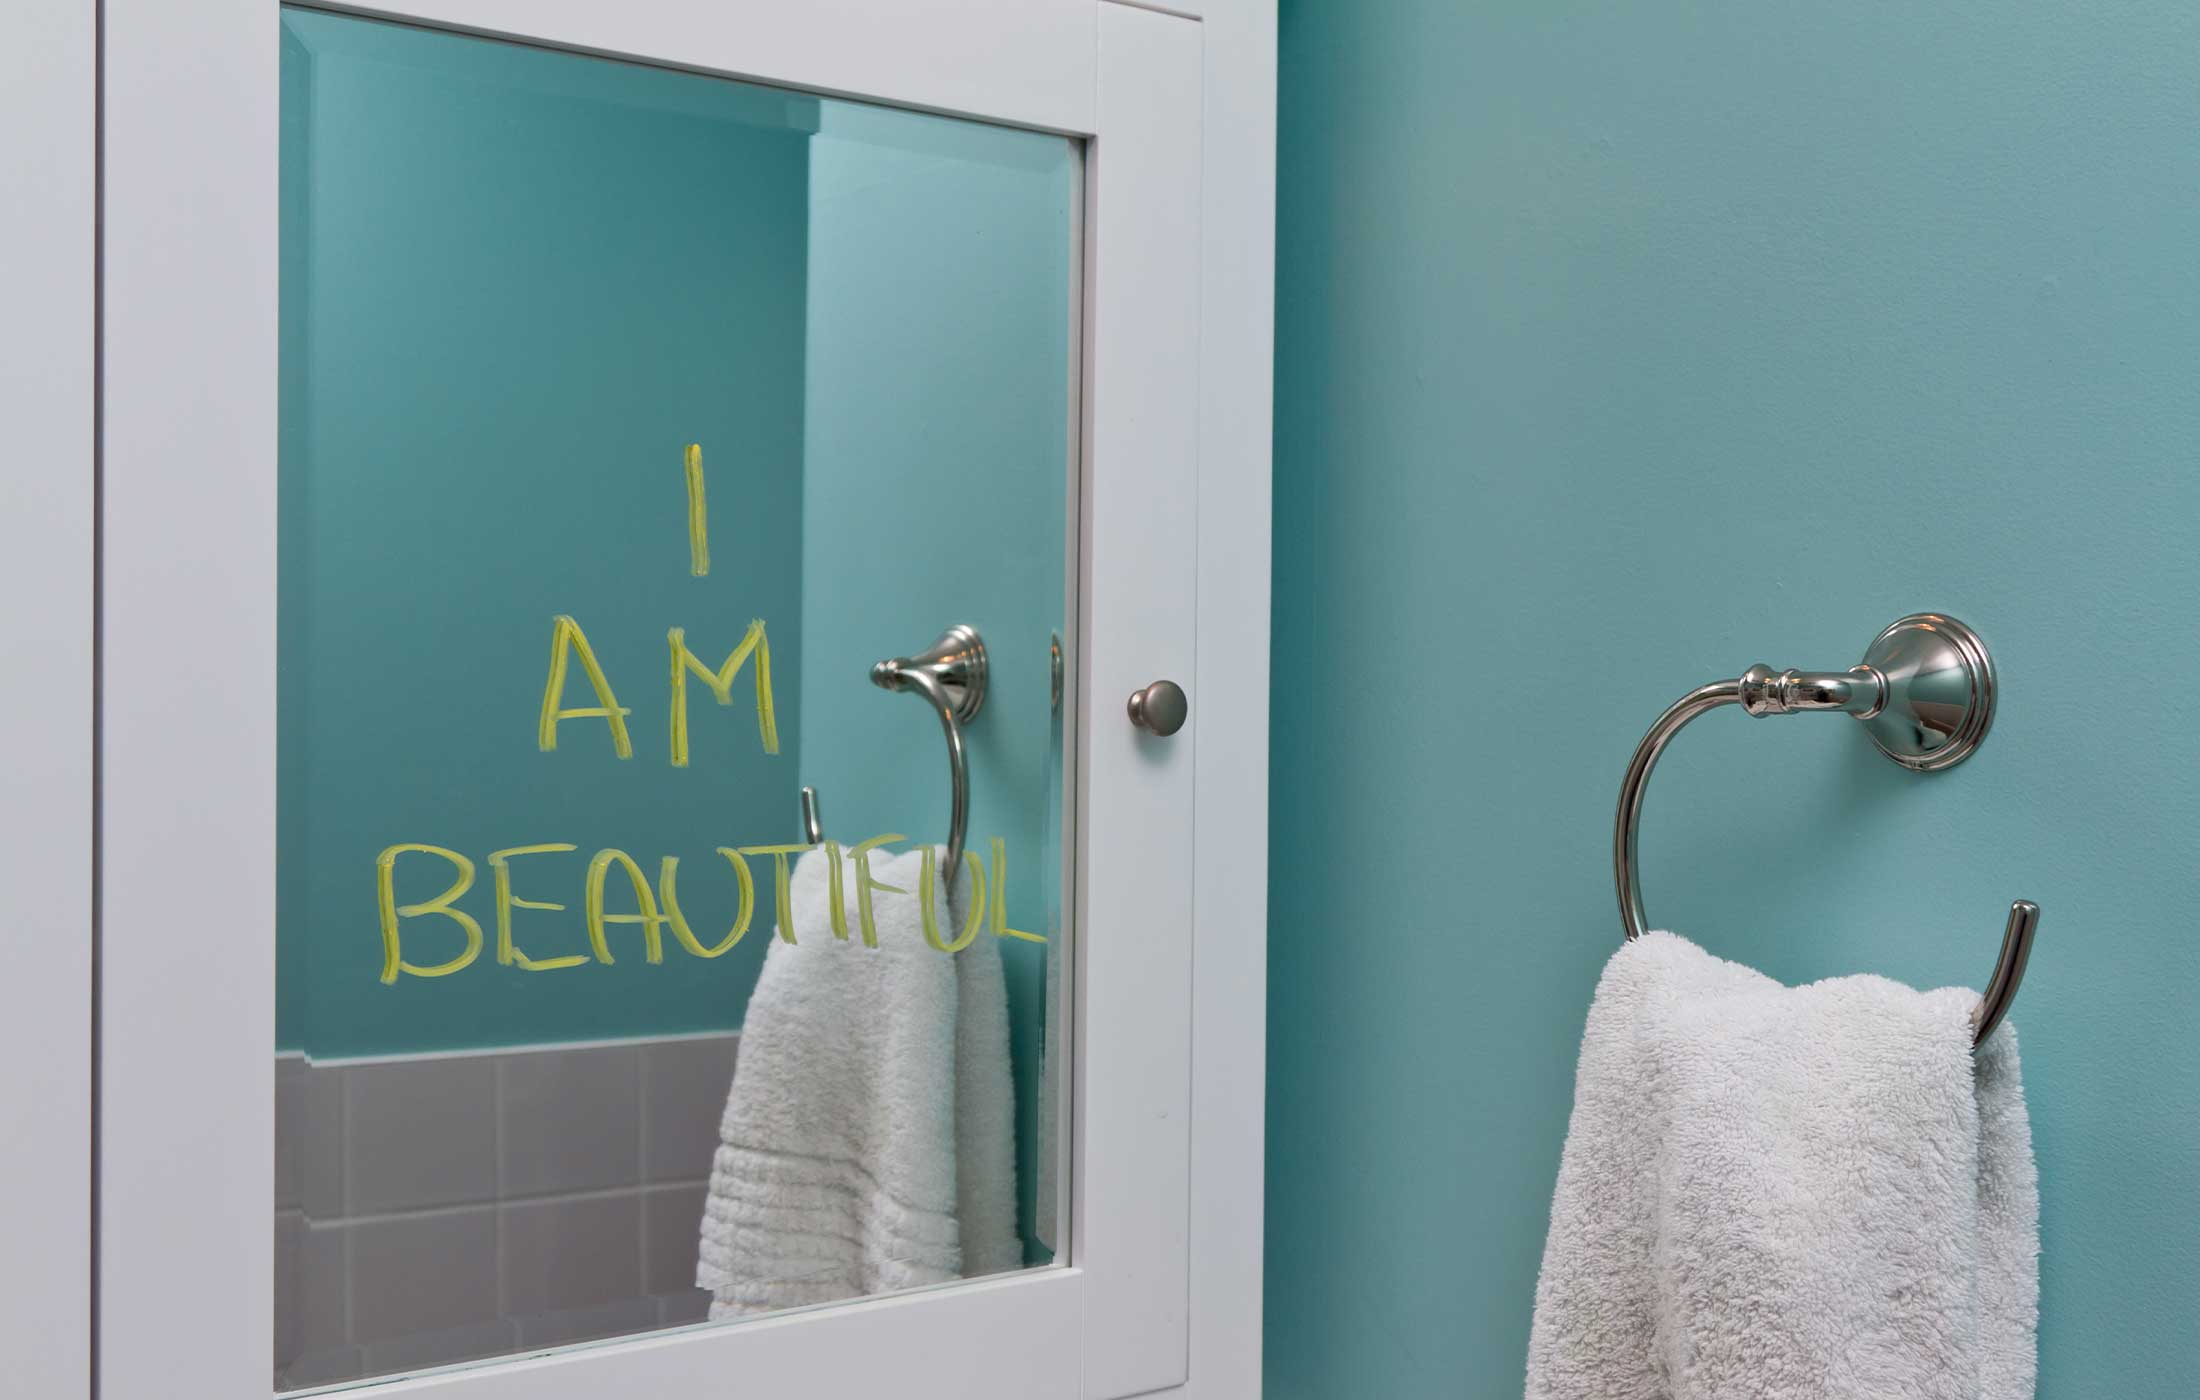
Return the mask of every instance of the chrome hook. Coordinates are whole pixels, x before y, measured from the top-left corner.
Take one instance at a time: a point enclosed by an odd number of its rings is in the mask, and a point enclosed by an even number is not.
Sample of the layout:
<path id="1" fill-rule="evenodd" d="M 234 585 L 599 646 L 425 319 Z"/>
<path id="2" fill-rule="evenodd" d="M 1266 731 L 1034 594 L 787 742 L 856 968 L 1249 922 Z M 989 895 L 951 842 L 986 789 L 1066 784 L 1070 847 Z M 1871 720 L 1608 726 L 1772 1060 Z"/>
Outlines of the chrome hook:
<path id="1" fill-rule="evenodd" d="M 1876 637 L 1862 663 L 1846 672 L 1777 672 L 1755 665 L 1737 679 L 1702 686 L 1676 701 L 1651 727 L 1638 746 L 1623 779 L 1614 836 L 1614 871 L 1626 940 L 1635 940 L 1648 928 L 1641 889 L 1637 834 L 1647 781 L 1664 747 L 1692 719 L 1721 706 L 1738 703 L 1753 717 L 1823 710 L 1848 713 L 1863 723 L 1874 743 L 1893 761 L 1919 772 L 1951 767 L 1975 752 L 1992 724 L 1996 678 L 1984 642 L 1965 624 L 1941 614 L 1915 614 L 1898 620 Z M 2037 904 L 2018 899 L 2011 906 L 2000 953 L 1981 1000 L 1972 1013 L 1975 1047 L 2000 1024 L 2021 983 L 2040 915 Z"/>
<path id="2" fill-rule="evenodd" d="M 2029 901 L 2019 900 L 2012 903 L 1997 964 L 1980 1002 L 1972 1015 L 1975 1045 L 1983 1042 L 2003 1020 L 2022 980 L 2040 916 L 2040 907 Z"/>
<path id="3" fill-rule="evenodd" d="M 912 656 L 880 660 L 871 670 L 872 683 L 888 691 L 914 690 L 925 698 L 938 714 L 949 754 L 951 785 L 951 811 L 946 869 L 950 889 L 959 870 L 966 841 L 969 798 L 967 759 L 960 725 L 972 721 L 982 710 L 987 688 L 988 655 L 977 629 L 959 624 L 946 629 L 930 647 Z"/>

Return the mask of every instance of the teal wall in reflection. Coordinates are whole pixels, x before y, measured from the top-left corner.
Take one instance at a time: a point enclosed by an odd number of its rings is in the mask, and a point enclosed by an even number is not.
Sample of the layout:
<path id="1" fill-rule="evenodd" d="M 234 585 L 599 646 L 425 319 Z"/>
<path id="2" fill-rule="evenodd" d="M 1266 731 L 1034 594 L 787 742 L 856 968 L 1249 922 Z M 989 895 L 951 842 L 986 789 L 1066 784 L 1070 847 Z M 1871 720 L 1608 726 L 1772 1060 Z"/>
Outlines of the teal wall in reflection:
<path id="1" fill-rule="evenodd" d="M 1005 842 L 1010 926 L 1052 937 L 1059 903 L 1060 729 L 1050 698 L 1050 637 L 1063 626 L 1065 517 L 1070 445 L 1073 149 L 1064 139 L 833 102 L 812 141 L 803 571 L 804 606 L 801 781 L 819 788 L 828 832 L 844 842 L 892 831 L 939 843 L 946 839 L 950 781 L 936 716 L 917 696 L 888 694 L 868 682 L 873 661 L 922 649 L 950 623 L 975 625 L 987 643 L 992 671 L 986 708 L 966 732 L 972 789 L 970 848 L 991 863 L 991 838 Z M 1009 985 L 1025 1236 L 1039 1213 L 1036 1147 L 1048 946 L 1000 939 Z"/>
<path id="2" fill-rule="evenodd" d="M 654 880 L 661 855 L 680 856 L 681 902 L 701 938 L 714 944 L 732 918 L 735 882 L 713 847 L 793 840 L 802 695 L 801 486 L 807 169 L 815 101 L 726 83 L 307 12 L 285 12 L 279 1040 L 322 1056 L 674 1032 L 737 1025 L 768 937 L 769 863 L 757 926 L 731 954 L 700 962 L 668 939 L 662 966 L 648 966 L 637 927 L 610 927 L 614 963 L 535 973 L 496 965 L 488 851 L 566 841 L 579 851 L 514 859 L 514 893 L 567 909 L 514 912 L 515 939 L 535 959 L 587 951 L 581 899 L 588 858 L 602 846 L 628 851 Z M 399 841 L 447 846 L 475 862 L 476 884 L 458 903 L 484 926 L 490 946 L 462 972 L 382 986 L 374 858 Z M 729 711 L 691 685 L 691 766 L 668 760 L 668 628 L 717 661 L 760 616 L 771 633 L 782 754 L 763 753 L 744 675 Z M 616 759 L 603 720 L 565 720 L 554 754 L 537 750 L 554 615 L 578 619 L 629 715 L 633 758 Z M 690 577 L 682 450 L 703 443 L 712 509 L 710 576 Z M 439 964 L 465 946 L 456 924 L 428 916 L 402 922 L 407 960 Z M 399 902 L 432 899 L 452 878 L 440 858 L 405 855 L 395 869 Z M 632 912 L 635 896 L 614 868 L 606 908 Z M 564 704 L 593 704 L 576 664 Z"/>
<path id="3" fill-rule="evenodd" d="M 1928 987 L 1984 978 L 2011 897 L 2043 904 L 2042 936 L 2017 1008 L 2043 1186 L 2042 1397 L 2179 1397 L 2200 1370 L 2200 1225 L 2190 1207 L 2200 1171 L 2200 954 L 2189 901 L 2200 818 L 2200 668 L 2191 613 L 2200 592 L 2200 83 L 2200 14 L 2164 0 L 2089 7 L 1710 2 L 1636 7 L 1284 0 L 1282 19 L 1274 623 L 1279 679 L 1318 647 L 1325 681 L 1274 694 L 1266 1393 L 1282 1400 L 1516 1395 L 1585 1006 L 1619 934 L 1608 863 L 1620 769 L 1648 722 L 1682 690 L 1752 664 L 1845 667 L 1881 625 L 1918 607 L 1950 610 L 1987 636 L 2007 687 L 1993 736 L 1967 766 L 1922 778 L 1889 765 L 1843 720 L 1715 715 L 1690 728 L 1662 763 L 1642 839 L 1652 920 L 1792 982 L 1869 969 Z"/>

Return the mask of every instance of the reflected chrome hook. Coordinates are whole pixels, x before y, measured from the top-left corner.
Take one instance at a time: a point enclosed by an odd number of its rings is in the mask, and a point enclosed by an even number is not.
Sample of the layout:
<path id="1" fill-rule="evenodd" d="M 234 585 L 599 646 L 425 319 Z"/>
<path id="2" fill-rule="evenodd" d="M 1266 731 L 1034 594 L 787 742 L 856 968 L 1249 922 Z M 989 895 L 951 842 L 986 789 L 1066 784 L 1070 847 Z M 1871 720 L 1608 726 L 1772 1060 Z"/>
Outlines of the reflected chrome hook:
<path id="1" fill-rule="evenodd" d="M 1698 687 L 1669 707 L 1641 740 L 1623 779 L 1614 836 L 1614 871 L 1627 941 L 1646 932 L 1638 853 L 1638 828 L 1647 781 L 1664 747 L 1694 718 L 1725 705 L 1740 704 L 1752 717 L 1824 710 L 1850 714 L 1863 724 L 1875 744 L 1892 760 L 1916 771 L 1930 771 L 1958 764 L 1978 748 L 1992 723 L 1996 677 L 1983 641 L 1967 626 L 1942 614 L 1916 614 L 1896 621 L 1873 642 L 1863 663 L 1846 672 L 1776 672 L 1754 665 L 1739 678 Z M 2012 904 L 1999 957 L 1972 1020 L 1976 1046 L 2002 1022 L 2021 982 L 2040 915 L 2038 905 L 2021 899 Z"/>
<path id="2" fill-rule="evenodd" d="M 947 629 L 929 648 L 913 656 L 878 661 L 870 671 L 873 683 L 888 691 L 914 690 L 925 698 L 938 714 L 948 749 L 951 781 L 951 813 L 946 865 L 948 888 L 952 888 L 966 842 L 969 793 L 966 752 L 959 723 L 968 723 L 981 712 L 987 689 L 988 657 L 982 638 L 973 627 L 958 624 Z"/>

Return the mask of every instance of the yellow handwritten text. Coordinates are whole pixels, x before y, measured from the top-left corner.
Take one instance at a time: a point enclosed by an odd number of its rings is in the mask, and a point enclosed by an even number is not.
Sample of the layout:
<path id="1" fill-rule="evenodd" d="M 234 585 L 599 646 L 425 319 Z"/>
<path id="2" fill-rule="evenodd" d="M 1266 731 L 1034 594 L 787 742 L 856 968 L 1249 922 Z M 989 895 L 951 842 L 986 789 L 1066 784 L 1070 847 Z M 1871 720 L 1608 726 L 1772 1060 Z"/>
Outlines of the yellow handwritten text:
<path id="1" fill-rule="evenodd" d="M 791 854 L 803 853 L 813 848 L 802 844 L 742 847 L 738 853 L 744 856 L 759 855 L 772 855 L 774 866 L 775 928 L 782 941 L 792 945 L 796 940 L 792 930 L 792 905 L 789 887 L 790 872 L 787 857 Z"/>
<path id="2" fill-rule="evenodd" d="M 557 722 L 567 718 L 602 717 L 608 722 L 616 755 L 623 760 L 632 756 L 632 744 L 623 718 L 631 711 L 618 705 L 610 685 L 577 621 L 561 614 L 554 619 L 550 666 L 538 726 L 538 746 L 545 753 L 557 749 Z M 597 706 L 580 708 L 561 708 L 569 654 L 577 654 L 599 702 Z"/>
<path id="3" fill-rule="evenodd" d="M 942 942 L 934 910 L 935 850 L 927 845 L 920 854 L 919 903 L 921 928 L 927 944 L 937 951 L 950 954 L 959 952 L 973 942 L 982 923 L 987 901 L 986 874 L 983 864 L 974 852 L 965 852 L 965 858 L 973 874 L 971 889 L 974 899 L 962 932 L 951 944 Z"/>
<path id="4" fill-rule="evenodd" d="M 873 891 L 900 894 L 910 893 L 905 888 L 888 885 L 872 878 L 868 853 L 884 845 L 904 841 L 906 837 L 898 833 L 875 836 L 849 849 L 856 872 L 856 885 L 862 941 L 867 948 L 879 947 L 874 916 Z"/>
<path id="5" fill-rule="evenodd" d="M 1005 891 L 1006 877 L 1005 842 L 1000 838 L 993 838 L 990 844 L 992 859 L 992 919 L 991 932 L 997 937 L 1006 937 L 1043 944 L 1047 941 L 1044 936 L 1008 927 L 1006 923 L 1007 900 Z M 984 873 L 981 867 L 978 873 L 981 880 Z"/>
<path id="6" fill-rule="evenodd" d="M 730 848 L 718 848 L 720 854 L 727 858 L 735 872 L 739 893 L 738 911 L 728 935 L 716 945 L 706 947 L 697 939 L 679 908 L 676 891 L 677 856 L 664 856 L 661 861 L 660 888 L 665 915 L 682 947 L 695 956 L 706 959 L 715 958 L 737 946 L 749 928 L 754 909 L 754 886 L 750 868 L 740 852 Z"/>
<path id="7" fill-rule="evenodd" d="M 380 979 L 384 984 L 394 984 L 400 972 L 422 977 L 441 977 L 461 970 L 476 960 L 483 942 L 483 929 L 473 917 L 451 906 L 474 884 L 474 864 L 457 852 L 433 845 L 405 843 L 386 848 L 377 858 L 377 890 L 383 951 Z M 399 920 L 438 913 L 458 924 L 466 933 L 465 951 L 445 963 L 424 967 L 405 962 L 400 955 Z M 430 901 L 401 905 L 396 904 L 394 867 L 398 856 L 407 853 L 431 854 L 447 860 L 459 872 L 448 888 Z"/>
<path id="8" fill-rule="evenodd" d="M 487 858 L 492 870 L 497 934 L 497 962 L 504 965 L 515 965 L 527 971 L 549 971 L 581 965 L 588 960 L 584 955 L 568 955 L 539 960 L 531 958 L 517 947 L 513 937 L 511 911 L 515 908 L 561 911 L 567 907 L 561 903 L 535 901 L 516 897 L 512 891 L 510 859 L 515 856 L 572 852 L 577 849 L 572 843 L 550 843 L 508 848 L 491 852 Z"/>
<path id="9" fill-rule="evenodd" d="M 695 577 L 705 577 L 709 571 L 707 510 L 701 448 L 699 444 L 690 444 L 685 450 L 685 477 L 687 494 L 691 574 Z"/>
<path id="10" fill-rule="evenodd" d="M 720 705 L 731 705 L 733 681 L 753 653 L 755 659 L 754 688 L 760 736 L 765 753 L 776 754 L 779 749 L 772 698 L 769 645 L 763 620 L 751 621 L 744 638 L 715 672 L 686 647 L 683 628 L 671 628 L 668 633 L 670 656 L 670 760 L 673 767 L 686 767 L 689 758 L 686 679 L 690 672 L 701 678 Z"/>
<path id="11" fill-rule="evenodd" d="M 739 903 L 727 933 L 713 945 L 701 942 L 681 907 L 677 889 L 678 857 L 662 856 L 654 890 L 637 859 L 616 847 L 598 850 L 586 866 L 582 888 L 582 925 L 590 952 L 538 958 L 524 952 L 513 933 L 513 910 L 565 911 L 565 904 L 516 895 L 511 865 L 517 858 L 573 853 L 573 843 L 536 843 L 489 852 L 497 964 L 532 973 L 616 962 L 608 938 L 609 925 L 640 925 L 647 964 L 662 964 L 665 927 L 685 953 L 702 960 L 716 959 L 738 946 L 751 927 L 757 901 L 750 857 L 769 856 L 773 862 L 773 925 L 782 942 L 795 944 L 789 856 L 823 848 L 827 862 L 828 926 L 838 941 L 850 938 L 843 882 L 845 867 L 852 867 L 858 927 L 864 948 L 880 947 L 875 900 L 880 896 L 913 896 L 919 903 L 919 927 L 927 946 L 949 955 L 969 948 L 983 929 L 997 937 L 1044 943 L 1044 936 L 1008 927 L 1005 841 L 990 841 L 990 865 L 974 851 L 964 853 L 971 897 L 960 928 L 950 942 L 936 913 L 940 878 L 933 849 L 923 850 L 915 891 L 878 880 L 871 871 L 870 854 L 907 837 L 889 832 L 841 849 L 837 843 L 718 847 L 734 873 Z M 402 974 L 434 978 L 461 971 L 477 960 L 485 941 L 482 923 L 458 905 L 475 883 L 474 861 L 456 851 L 427 843 L 400 843 L 384 849 L 376 858 L 377 898 L 382 949 L 380 982 L 394 985 Z M 400 948 L 402 921 L 432 915 L 449 919 L 464 935 L 463 949 L 446 962 L 423 966 L 403 959 Z M 399 905 L 396 896 L 398 858 L 409 854 L 439 857 L 455 872 L 447 888 L 430 900 Z M 634 899 L 634 912 L 611 912 L 606 909 L 606 886 L 613 867 L 623 872 Z"/>
<path id="12" fill-rule="evenodd" d="M 605 927 L 607 923 L 641 924 L 643 928 L 646 960 L 653 965 L 662 963 L 661 926 L 665 921 L 656 904 L 647 879 L 637 863 L 626 852 L 613 848 L 598 851 L 589 864 L 585 888 L 585 917 L 589 941 L 598 962 L 609 965 L 615 962 L 606 942 Z M 606 914 L 604 907 L 604 887 L 608 870 L 614 862 L 627 874 L 639 911 L 632 914 Z"/>
<path id="13" fill-rule="evenodd" d="M 827 859 L 829 874 L 829 924 L 837 940 L 845 941 L 849 938 L 843 890 L 842 855 L 840 846 L 829 838 L 822 843 Z"/>

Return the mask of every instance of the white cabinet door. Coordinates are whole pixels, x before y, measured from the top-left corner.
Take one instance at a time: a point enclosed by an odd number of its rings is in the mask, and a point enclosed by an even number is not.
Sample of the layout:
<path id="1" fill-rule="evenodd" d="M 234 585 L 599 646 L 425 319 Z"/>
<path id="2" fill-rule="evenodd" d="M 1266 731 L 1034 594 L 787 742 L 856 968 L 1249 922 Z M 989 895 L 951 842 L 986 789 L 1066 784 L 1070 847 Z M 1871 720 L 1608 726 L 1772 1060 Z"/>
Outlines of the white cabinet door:
<path id="1" fill-rule="evenodd" d="M 1211 1203 L 1242 1245 L 1244 1199 L 1258 1200 L 1258 1111 L 1215 1115 L 1198 1151 L 1252 1179 L 1201 1177 L 1191 1107 L 1228 1093 L 1257 1109 L 1266 568 L 1227 568 L 1228 550 L 1264 562 L 1266 294 L 1203 318 L 1224 233 L 1266 267 L 1265 179 L 1218 209 L 1203 162 L 1265 159 L 1266 116 L 1210 136 L 1211 73 L 1266 101 L 1265 27 L 1093 0 L 400 0 L 370 18 L 266 0 L 106 0 L 103 129 L 97 1331 L 100 1394 L 174 1397 L 370 1384 L 458 1397 L 705 1394 L 1108 1398 L 1184 1387 L 1196 1376 L 1192 1245 Z M 864 674 L 959 622 L 986 634 L 984 705 L 956 727 L 933 715 L 914 667 Z M 1258 1288 L 1251 1245 L 1202 1266 L 1232 1368 L 1197 1378 L 1202 1396 L 1257 1394 L 1242 1298 Z M 944 880 L 918 852 L 947 837 L 944 731 L 966 746 L 970 885 L 920 916 Z M 973 1161 L 1013 1158 L 1012 1255 L 981 1273 Z M 1190 720 L 1166 736 L 1133 724 L 1126 698 L 1157 681 L 1190 691 Z M 691 1289 L 697 1229 L 739 1259 L 781 1264 L 721 1288 Z M 824 841 L 795 837 L 797 787 L 823 793 Z M 1242 899 L 1194 881 L 1206 831 Z M 1194 1034 L 1237 1079 L 1195 1083 Z M 1216 425 L 1257 415 L 1259 433 L 1216 449 Z M 1203 676 L 1247 714 L 1202 706 Z"/>

